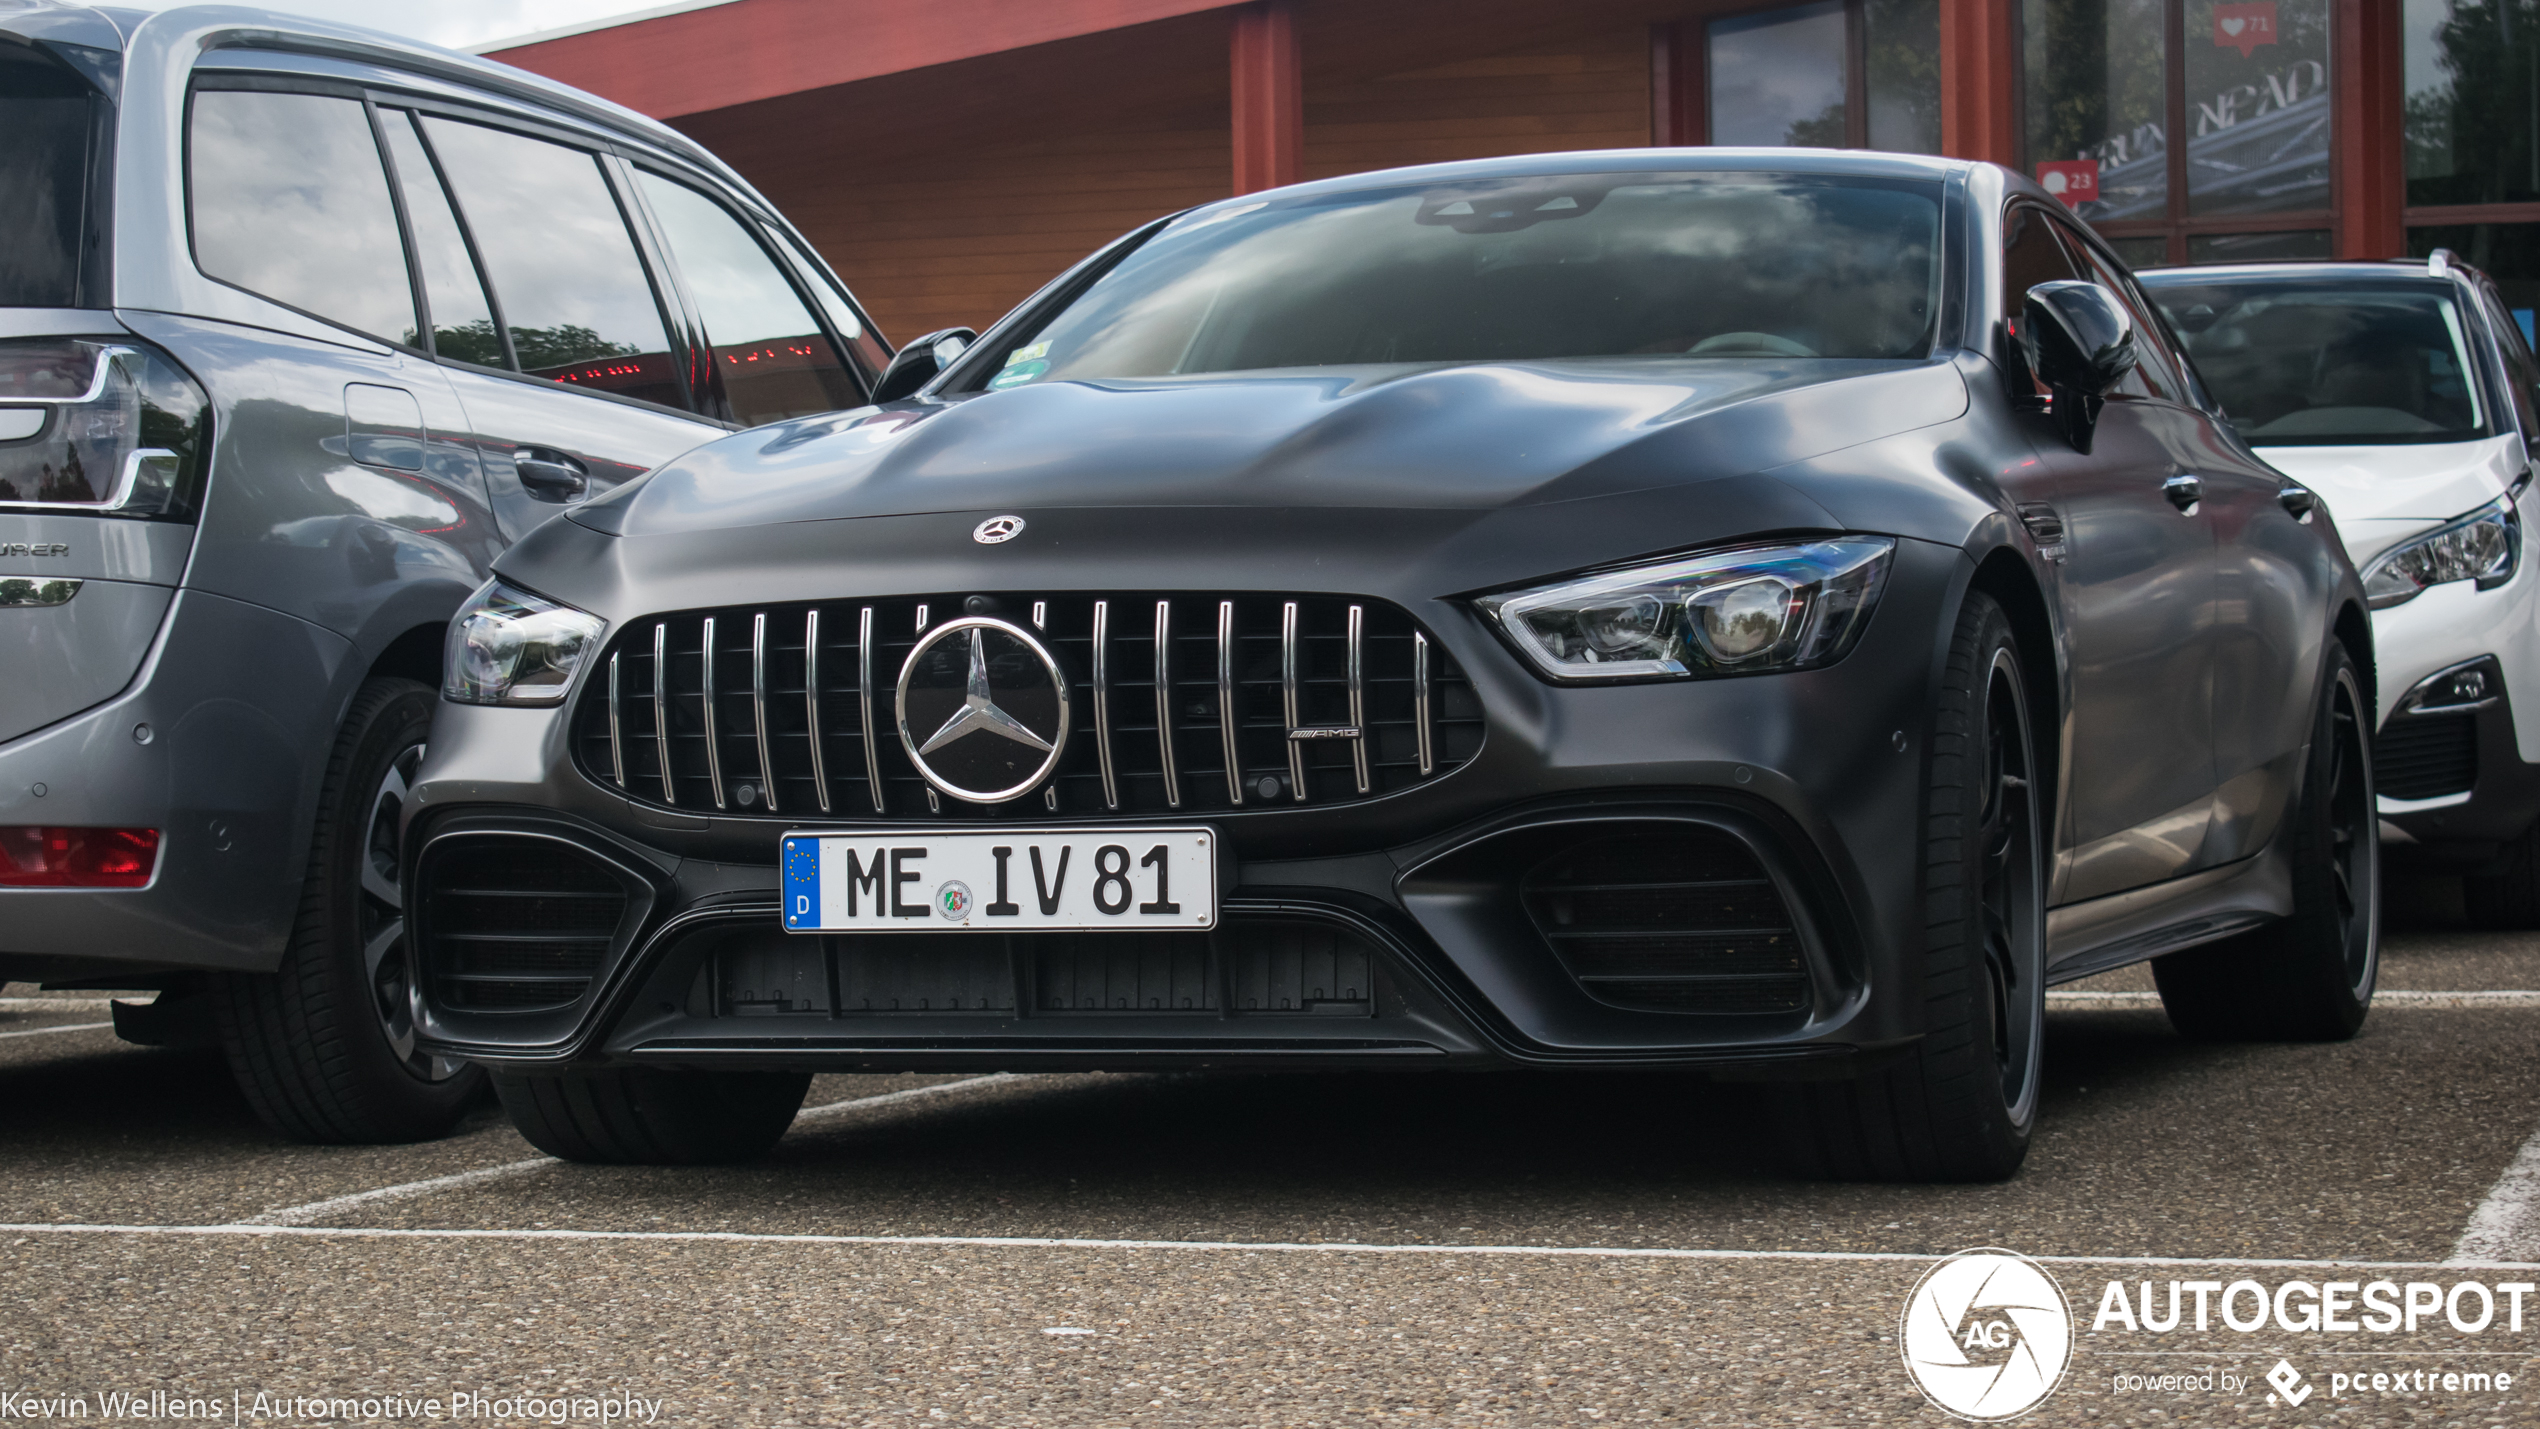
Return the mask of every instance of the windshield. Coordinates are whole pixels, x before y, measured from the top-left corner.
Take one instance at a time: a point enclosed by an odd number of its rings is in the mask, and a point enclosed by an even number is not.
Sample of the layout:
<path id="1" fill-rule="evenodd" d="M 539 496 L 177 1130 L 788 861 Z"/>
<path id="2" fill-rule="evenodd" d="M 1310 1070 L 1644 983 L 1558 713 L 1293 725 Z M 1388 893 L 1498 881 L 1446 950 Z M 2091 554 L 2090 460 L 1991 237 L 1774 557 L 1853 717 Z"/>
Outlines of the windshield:
<path id="1" fill-rule="evenodd" d="M 0 244 L 0 307 L 103 307 L 103 244 L 88 229 L 103 208 L 103 195 L 90 192 L 110 115 L 107 102 L 78 75 L 37 50 L 8 47 L 0 55 L 0 191 L 0 211 L 10 215 L 8 238 Z"/>
<path id="2" fill-rule="evenodd" d="M 2256 280 L 2235 282 L 2151 282 L 2147 287 L 2180 333 L 2198 368 L 2244 440 L 2256 445 L 2400 444 L 2462 441 L 2482 436 L 2488 430 L 2465 323 L 2447 284 Z"/>
<path id="3" fill-rule="evenodd" d="M 1939 296 L 1939 185 L 1928 182 L 1742 174 L 1694 176 L 1608 174 L 1527 178 L 1345 193 L 1215 208 L 1180 220 L 1143 244 L 1038 328 L 1019 333 L 984 386 L 1351 364 L 1484 362 L 1589 357 L 1921 359 L 1930 351 Z"/>

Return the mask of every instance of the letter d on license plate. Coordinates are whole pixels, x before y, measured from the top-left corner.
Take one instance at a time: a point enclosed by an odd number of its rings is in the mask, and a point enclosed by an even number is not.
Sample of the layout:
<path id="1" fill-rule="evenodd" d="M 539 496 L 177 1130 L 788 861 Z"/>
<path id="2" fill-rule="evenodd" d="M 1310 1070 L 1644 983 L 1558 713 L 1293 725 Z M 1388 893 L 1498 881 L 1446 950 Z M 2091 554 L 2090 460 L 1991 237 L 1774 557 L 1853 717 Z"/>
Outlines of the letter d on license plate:
<path id="1" fill-rule="evenodd" d="M 1217 845 L 1213 831 L 1205 828 L 1018 829 L 953 833 L 937 828 L 919 831 L 842 834 L 796 831 L 781 836 L 779 852 L 786 930 L 794 932 L 893 932 L 1210 929 L 1216 922 Z"/>

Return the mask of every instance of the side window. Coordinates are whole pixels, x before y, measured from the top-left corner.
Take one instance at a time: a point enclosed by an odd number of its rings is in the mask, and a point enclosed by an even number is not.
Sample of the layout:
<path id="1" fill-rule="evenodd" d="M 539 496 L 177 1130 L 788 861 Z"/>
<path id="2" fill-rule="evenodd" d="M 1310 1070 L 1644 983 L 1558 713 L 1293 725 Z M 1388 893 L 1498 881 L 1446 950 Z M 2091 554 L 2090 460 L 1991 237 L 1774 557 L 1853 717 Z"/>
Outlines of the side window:
<path id="1" fill-rule="evenodd" d="M 887 366 L 893 354 L 877 333 L 867 327 L 863 318 L 817 262 L 810 259 L 798 242 L 782 235 L 768 234 L 784 252 L 801 285 L 810 290 L 831 323 L 833 330 L 845 340 L 868 377 L 877 377 Z"/>
<path id="2" fill-rule="evenodd" d="M 427 116 L 422 123 L 475 243 L 521 372 L 557 381 L 674 406 L 685 406 L 662 313 L 619 205 L 595 154 L 479 125 Z"/>
<path id="3" fill-rule="evenodd" d="M 195 260 L 205 274 L 381 339 L 415 345 L 420 337 L 408 274 L 385 173 L 364 106 L 353 99 L 285 93 L 209 90 L 194 94 L 189 131 L 190 209 Z"/>
<path id="4" fill-rule="evenodd" d="M 2004 318 L 2016 322 L 2028 291 L 2039 283 L 2081 278 L 2052 232 L 2051 222 L 2039 209 L 2016 205 L 2005 216 L 2004 240 Z"/>
<path id="5" fill-rule="evenodd" d="M 2182 390 L 2175 360 L 2167 350 L 2162 328 L 2135 299 L 2123 276 L 2075 234 L 2064 233 L 2065 242 L 2091 275 L 2129 314 L 2136 330 L 2139 359 L 2135 369 L 2121 381 L 2117 390 L 2127 395 L 2182 401 Z"/>
<path id="6" fill-rule="evenodd" d="M 435 355 L 488 366 L 510 366 L 478 273 L 439 176 L 414 126 L 414 116 L 404 111 L 380 111 L 381 125 L 404 204 L 421 277 Z"/>
<path id="7" fill-rule="evenodd" d="M 663 230 L 668 248 L 706 329 L 712 367 L 733 419 L 747 426 L 860 405 L 863 396 L 812 312 L 748 230 L 718 203 L 681 183 L 640 170 L 638 181 Z"/>
<path id="8" fill-rule="evenodd" d="M 2540 364 L 2536 364 L 2517 324 L 2501 304 L 2492 290 L 2479 288 L 2479 309 L 2495 336 L 2496 347 L 2503 356 L 2505 386 L 2526 442 L 2540 441 L 2540 413 L 2535 413 L 2535 402 L 2540 400 Z"/>

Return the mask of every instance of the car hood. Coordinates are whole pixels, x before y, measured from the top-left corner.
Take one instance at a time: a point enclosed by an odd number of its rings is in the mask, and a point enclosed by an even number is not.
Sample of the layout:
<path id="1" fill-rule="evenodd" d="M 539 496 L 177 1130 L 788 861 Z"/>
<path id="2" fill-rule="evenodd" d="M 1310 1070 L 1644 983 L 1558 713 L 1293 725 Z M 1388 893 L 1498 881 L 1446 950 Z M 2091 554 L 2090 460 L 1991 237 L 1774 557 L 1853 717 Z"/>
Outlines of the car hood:
<path id="1" fill-rule="evenodd" d="M 2415 445 L 2255 446 L 2257 456 L 2322 497 L 2334 515 L 2351 557 L 2359 568 L 2392 543 L 2476 510 L 2506 492 L 2526 467 L 2519 436 L 2507 436 L 2468 442 Z"/>
<path id="2" fill-rule="evenodd" d="M 780 423 L 713 442 L 572 513 L 577 525 L 628 537 L 842 519 L 1018 509 L 1168 507 L 1486 511 L 1603 496 L 1753 473 L 1958 416 L 1967 409 L 1967 388 L 1952 365 L 1822 361 L 1634 360 L 1346 369 L 1110 382 L 1069 382 Z"/>

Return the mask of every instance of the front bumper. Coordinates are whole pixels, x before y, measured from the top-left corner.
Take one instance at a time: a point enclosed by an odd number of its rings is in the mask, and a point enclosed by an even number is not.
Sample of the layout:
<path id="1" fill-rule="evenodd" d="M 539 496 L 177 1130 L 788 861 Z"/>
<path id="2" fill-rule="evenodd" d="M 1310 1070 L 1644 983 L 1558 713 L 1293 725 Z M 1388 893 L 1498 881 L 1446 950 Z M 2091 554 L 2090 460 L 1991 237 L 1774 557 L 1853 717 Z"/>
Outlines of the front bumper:
<path id="1" fill-rule="evenodd" d="M 2445 667 L 2412 683 L 2399 697 L 2376 742 L 2376 766 L 2385 855 L 2392 867 L 2418 872 L 2477 872 L 2497 860 L 2502 844 L 2519 836 L 2540 816 L 2540 766 L 2522 760 L 2503 665 L 2494 656 L 2481 656 Z"/>
<path id="2" fill-rule="evenodd" d="M 1833 669 L 1745 679 L 1561 689 L 1538 681 L 1461 606 L 1436 601 L 1414 611 L 1470 678 L 1488 724 L 1472 762 L 1430 783 L 1341 808 L 1247 808 L 1208 817 L 1229 862 L 1216 935 L 810 937 L 780 931 L 776 837 L 792 827 L 888 828 L 892 821 L 681 813 L 632 801 L 576 769 L 566 712 L 442 705 L 410 807 L 407 846 L 419 1032 L 437 1050 L 512 1066 L 600 1062 L 838 1070 L 1282 1066 L 1689 1065 L 1839 1076 L 1919 1035 L 1919 877 L 1924 756 L 1939 637 L 1970 572 L 1956 550 L 1906 541 L 1862 646 Z M 1580 934 L 1553 925 L 1542 872 L 1584 845 L 1651 846 L 1670 841 L 1696 863 L 1679 930 L 1777 988 L 1745 999 L 1694 998 L 1678 1011 L 1628 988 L 1630 958 L 1591 965 Z M 549 940 L 578 959 L 546 1000 L 460 969 L 504 934 L 475 920 L 500 900 L 570 885 L 596 915 Z M 492 886 L 547 857 L 561 849 L 579 870 L 511 891 Z M 1768 889 L 1786 922 L 1751 928 L 1765 906 L 1721 888 Z"/>

